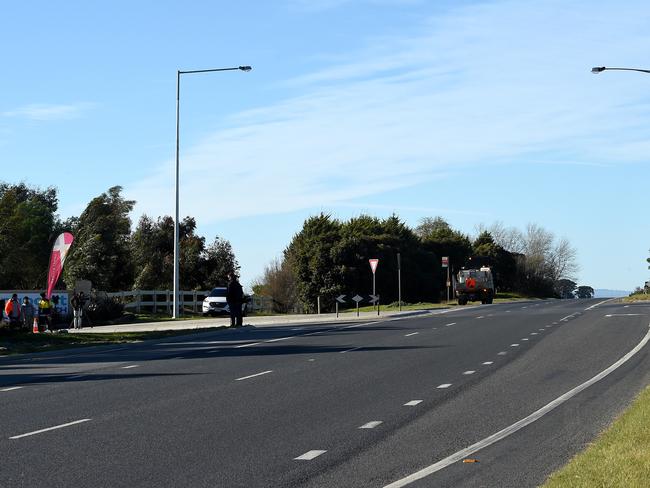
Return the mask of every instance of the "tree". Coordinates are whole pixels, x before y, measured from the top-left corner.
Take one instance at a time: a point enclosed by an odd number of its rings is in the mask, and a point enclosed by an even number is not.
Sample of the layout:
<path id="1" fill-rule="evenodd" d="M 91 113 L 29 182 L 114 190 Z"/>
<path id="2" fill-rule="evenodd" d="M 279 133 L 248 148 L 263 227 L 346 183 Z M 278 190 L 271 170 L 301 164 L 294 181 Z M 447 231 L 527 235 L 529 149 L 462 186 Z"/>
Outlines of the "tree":
<path id="1" fill-rule="evenodd" d="M 555 290 L 559 297 L 563 299 L 575 298 L 574 294 L 576 291 L 577 283 L 571 280 L 567 279 L 559 279 L 555 284 Z"/>
<path id="2" fill-rule="evenodd" d="M 275 259 L 265 268 L 263 276 L 257 285 L 253 287 L 253 291 L 257 294 L 270 297 L 272 300 L 272 305 L 273 311 L 280 313 L 286 313 L 292 311 L 297 304 L 296 295 L 295 291 L 296 287 L 295 278 L 291 269 L 286 260 Z"/>
<path id="3" fill-rule="evenodd" d="M 46 284 L 50 249 L 56 237 L 55 233 L 59 225 L 56 215 L 58 200 L 56 189 L 50 187 L 44 190 L 29 187 L 23 183 L 13 185 L 2 183 L 0 187 L 0 264 L 0 289 L 34 289 L 43 288 Z"/>
<path id="4" fill-rule="evenodd" d="M 593 298 L 595 292 L 594 289 L 590 286 L 579 286 L 576 293 L 578 298 L 584 299 Z"/>
<path id="5" fill-rule="evenodd" d="M 517 265 L 515 256 L 496 243 L 490 232 L 484 230 L 476 239 L 473 244 L 473 254 L 482 258 L 488 262 L 492 269 L 496 288 L 502 291 L 514 291 L 515 286 Z"/>
<path id="6" fill-rule="evenodd" d="M 129 246 L 131 222 L 129 216 L 135 202 L 124 199 L 121 195 L 122 187 L 115 186 L 91 201 L 79 218 L 74 243 L 70 250 L 64 271 L 64 279 L 69 288 L 79 279 L 89 279 L 95 288 L 105 291 L 110 291 L 127 289 L 132 284 L 133 269 Z"/>
<path id="7" fill-rule="evenodd" d="M 232 273 L 238 273 L 240 268 L 230 242 L 220 237 L 216 236 L 213 242 L 206 248 L 201 257 L 202 260 L 201 265 L 203 276 L 203 288 L 211 288 L 218 285 L 224 285 L 228 283 L 228 276 Z"/>
<path id="8" fill-rule="evenodd" d="M 341 268 L 335 264 L 331 251 L 340 239 L 341 223 L 327 214 L 322 213 L 317 216 L 311 217 L 305 221 L 300 232 L 295 235 L 284 253 L 284 257 L 296 278 L 296 295 L 305 311 L 312 312 L 316 309 L 316 301 L 318 296 L 322 296 L 325 301 L 330 301 L 341 292 Z"/>

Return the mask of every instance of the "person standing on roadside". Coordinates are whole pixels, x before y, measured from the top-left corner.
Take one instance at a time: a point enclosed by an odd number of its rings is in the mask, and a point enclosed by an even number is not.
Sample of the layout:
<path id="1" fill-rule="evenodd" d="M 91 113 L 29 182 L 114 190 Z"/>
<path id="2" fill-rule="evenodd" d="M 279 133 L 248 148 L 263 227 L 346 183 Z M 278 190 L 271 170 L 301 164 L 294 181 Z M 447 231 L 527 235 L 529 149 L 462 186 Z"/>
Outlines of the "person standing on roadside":
<path id="1" fill-rule="evenodd" d="M 20 326 L 21 320 L 20 322 L 21 307 L 16 293 L 14 293 L 9 301 L 5 304 L 5 312 L 9 321 L 9 326 Z"/>
<path id="2" fill-rule="evenodd" d="M 242 312 L 242 307 L 244 296 L 242 287 L 238 280 L 237 276 L 234 272 L 230 274 L 230 280 L 228 284 L 226 296 L 230 314 L 231 323 L 231 327 L 240 327 L 243 325 Z"/>
<path id="3" fill-rule="evenodd" d="M 28 329 L 32 328 L 35 313 L 34 308 L 28 296 L 24 296 L 21 306 L 21 316 L 22 324 L 23 328 Z"/>
<path id="4" fill-rule="evenodd" d="M 75 292 L 70 302 L 73 309 L 73 329 L 82 329 L 82 323 L 83 297 L 83 292 L 79 293 Z"/>
<path id="5" fill-rule="evenodd" d="M 44 292 L 40 294 L 41 298 L 38 304 L 39 322 L 41 325 L 45 325 L 45 330 L 49 330 L 51 323 L 51 312 L 52 306 L 50 300 L 48 300 Z"/>

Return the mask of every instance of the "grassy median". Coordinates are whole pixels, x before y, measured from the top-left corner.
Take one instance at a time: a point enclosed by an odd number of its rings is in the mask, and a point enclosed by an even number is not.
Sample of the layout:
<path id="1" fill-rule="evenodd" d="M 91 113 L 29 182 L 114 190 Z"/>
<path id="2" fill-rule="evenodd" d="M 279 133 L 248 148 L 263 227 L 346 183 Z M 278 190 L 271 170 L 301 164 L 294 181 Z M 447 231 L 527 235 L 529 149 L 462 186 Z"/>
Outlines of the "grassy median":
<path id="1" fill-rule="evenodd" d="M 586 488 L 609 487 L 644 488 L 650 486 L 650 386 L 640 394 L 629 409 L 620 416 L 608 430 L 601 434 L 585 451 L 578 455 L 566 466 L 551 476 L 543 486 L 545 488 Z"/>
<path id="2" fill-rule="evenodd" d="M 71 334 L 63 333 L 44 333 L 34 334 L 30 332 L 20 332 L 4 330 L 0 330 L 0 356 L 4 356 L 14 354 L 40 352 L 69 348 L 101 345 L 130 343 L 189 334 L 195 332 L 207 332 L 216 330 L 221 327 L 203 328 L 199 330 L 179 330 L 109 333 L 94 333 L 90 334 L 78 333 Z"/>

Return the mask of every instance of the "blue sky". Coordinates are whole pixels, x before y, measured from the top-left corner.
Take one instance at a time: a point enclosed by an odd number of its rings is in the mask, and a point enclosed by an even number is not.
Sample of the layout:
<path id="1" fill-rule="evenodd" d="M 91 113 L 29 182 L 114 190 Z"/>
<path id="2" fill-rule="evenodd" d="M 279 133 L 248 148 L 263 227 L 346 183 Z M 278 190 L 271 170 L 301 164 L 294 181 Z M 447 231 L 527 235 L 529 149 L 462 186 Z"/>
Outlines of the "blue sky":
<path id="1" fill-rule="evenodd" d="M 231 241 L 242 266 L 242 280 L 248 285 L 272 258 L 278 257 L 307 216 L 323 211 L 344 219 L 364 212 L 383 217 L 395 212 L 414 227 L 422 217 L 441 215 L 460 230 L 473 235 L 477 225 L 498 222 L 522 228 L 532 221 L 567 239 L 577 248 L 580 266 L 579 282 L 599 288 L 632 289 L 649 278 L 645 263 L 650 245 L 650 227 L 647 222 L 650 145 L 650 75 L 620 72 L 590 73 L 592 65 L 650 67 L 650 5 L 639 1 L 553 1 L 281 0 L 273 1 L 13 2 L 3 9 L 3 75 L 0 79 L 0 154 L 3 180 L 59 188 L 61 216 L 78 215 L 90 199 L 117 184 L 137 203 L 133 222 L 143 213 L 155 216 L 173 213 L 176 70 L 252 65 L 253 71 L 184 76 L 181 87 L 181 214 L 196 216 L 200 232 L 210 240 L 217 234 Z"/>

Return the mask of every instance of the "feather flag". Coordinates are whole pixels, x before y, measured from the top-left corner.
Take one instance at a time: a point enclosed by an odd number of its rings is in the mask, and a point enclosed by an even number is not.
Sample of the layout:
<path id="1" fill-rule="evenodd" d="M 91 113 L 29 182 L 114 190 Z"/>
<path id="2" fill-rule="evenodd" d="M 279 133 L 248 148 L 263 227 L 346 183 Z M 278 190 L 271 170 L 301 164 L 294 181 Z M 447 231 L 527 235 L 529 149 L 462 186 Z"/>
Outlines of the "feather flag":
<path id="1" fill-rule="evenodd" d="M 54 244 L 51 255 L 50 260 L 48 276 L 46 297 L 50 300 L 52 291 L 59 278 L 62 271 L 66 256 L 74 239 L 73 234 L 65 232 L 58 236 Z"/>

